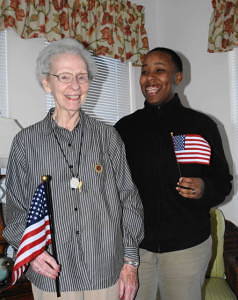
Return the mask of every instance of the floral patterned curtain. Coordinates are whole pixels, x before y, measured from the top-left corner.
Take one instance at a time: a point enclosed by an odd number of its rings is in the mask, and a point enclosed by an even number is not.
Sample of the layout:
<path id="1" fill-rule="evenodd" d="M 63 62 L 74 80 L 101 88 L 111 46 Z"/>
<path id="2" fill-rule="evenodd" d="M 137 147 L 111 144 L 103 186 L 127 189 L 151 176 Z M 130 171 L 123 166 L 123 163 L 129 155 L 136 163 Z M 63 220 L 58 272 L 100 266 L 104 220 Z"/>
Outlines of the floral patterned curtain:
<path id="1" fill-rule="evenodd" d="M 45 38 L 49 41 L 57 40 L 66 37 L 74 38 L 80 41 L 87 49 L 92 50 L 97 55 L 104 55 L 124 61 L 130 60 L 134 65 L 140 65 L 142 57 L 148 50 L 148 41 L 144 24 L 144 8 L 140 5 L 132 4 L 130 1 L 122 0 L 44 0 L 0 0 L 0 31 L 10 27 L 15 30 L 21 38 L 34 38 L 41 37 Z"/>
<path id="2" fill-rule="evenodd" d="M 233 49 L 233 48 L 238 46 L 238 0 L 212 0 L 212 5 L 214 10 L 212 14 L 209 28 L 208 51 L 211 52 L 223 52 L 228 51 Z"/>

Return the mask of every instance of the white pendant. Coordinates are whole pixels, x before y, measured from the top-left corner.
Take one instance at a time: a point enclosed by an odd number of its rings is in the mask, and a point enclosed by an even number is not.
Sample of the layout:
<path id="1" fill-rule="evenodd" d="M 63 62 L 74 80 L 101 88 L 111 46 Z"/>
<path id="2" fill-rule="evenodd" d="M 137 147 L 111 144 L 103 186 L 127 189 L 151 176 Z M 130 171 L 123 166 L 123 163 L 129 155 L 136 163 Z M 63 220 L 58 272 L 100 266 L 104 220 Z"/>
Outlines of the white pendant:
<path id="1" fill-rule="evenodd" d="M 70 187 L 73 189 L 79 189 L 81 192 L 82 188 L 82 183 L 83 185 L 82 181 L 79 180 L 79 178 L 73 177 L 72 177 L 70 181 Z"/>

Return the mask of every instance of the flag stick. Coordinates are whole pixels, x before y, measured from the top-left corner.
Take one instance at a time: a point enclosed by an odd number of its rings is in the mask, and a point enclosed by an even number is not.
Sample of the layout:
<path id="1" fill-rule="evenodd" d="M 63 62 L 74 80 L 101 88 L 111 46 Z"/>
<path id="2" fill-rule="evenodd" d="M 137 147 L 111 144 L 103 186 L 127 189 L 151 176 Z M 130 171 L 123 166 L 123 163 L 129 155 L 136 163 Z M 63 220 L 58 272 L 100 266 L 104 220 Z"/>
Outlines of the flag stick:
<path id="1" fill-rule="evenodd" d="M 54 220 L 53 207 L 51 191 L 50 184 L 51 177 L 49 175 L 46 175 L 42 176 L 42 181 L 45 186 L 46 196 L 48 206 L 49 214 L 49 219 L 51 231 L 52 249 L 52 254 L 58 264 L 58 262 L 57 253 L 55 237 L 55 231 Z M 61 297 L 60 290 L 59 280 L 59 276 L 57 276 L 55 281 L 57 297 Z"/>

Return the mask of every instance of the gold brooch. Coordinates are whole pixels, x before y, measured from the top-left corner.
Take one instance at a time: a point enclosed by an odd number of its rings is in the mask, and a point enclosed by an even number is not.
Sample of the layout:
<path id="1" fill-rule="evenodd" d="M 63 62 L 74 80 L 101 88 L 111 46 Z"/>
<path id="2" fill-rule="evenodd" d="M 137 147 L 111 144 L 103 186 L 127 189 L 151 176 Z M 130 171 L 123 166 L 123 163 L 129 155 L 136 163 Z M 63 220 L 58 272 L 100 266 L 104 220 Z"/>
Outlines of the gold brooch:
<path id="1" fill-rule="evenodd" d="M 95 169 L 97 173 L 101 173 L 103 169 L 102 165 L 97 164 L 95 167 Z"/>

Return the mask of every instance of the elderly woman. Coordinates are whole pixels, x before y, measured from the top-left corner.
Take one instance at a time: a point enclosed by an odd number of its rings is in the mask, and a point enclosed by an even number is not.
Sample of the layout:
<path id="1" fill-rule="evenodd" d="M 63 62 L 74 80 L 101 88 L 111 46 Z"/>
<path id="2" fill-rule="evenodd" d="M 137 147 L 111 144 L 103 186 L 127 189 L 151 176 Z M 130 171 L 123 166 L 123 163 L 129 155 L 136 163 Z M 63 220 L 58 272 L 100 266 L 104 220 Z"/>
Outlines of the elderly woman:
<path id="1" fill-rule="evenodd" d="M 37 75 L 40 82 L 45 91 L 52 94 L 55 100 L 55 108 L 51 109 L 45 119 L 23 130 L 15 137 L 12 145 L 7 174 L 7 219 L 4 237 L 17 249 L 24 230 L 29 207 L 34 191 L 39 183 L 41 176 L 48 173 L 51 177 L 51 188 L 54 213 L 55 230 L 59 265 L 53 257 L 51 247 L 31 261 L 30 266 L 26 274 L 27 278 L 31 281 L 35 299 L 56 299 L 54 280 L 59 277 L 61 292 L 61 299 L 108 300 L 120 299 L 129 300 L 134 299 L 137 287 L 138 245 L 143 237 L 142 206 L 137 190 L 132 181 L 125 157 L 124 145 L 114 128 L 87 116 L 81 109 L 87 95 L 90 83 L 95 75 L 96 67 L 91 55 L 76 41 L 72 39 L 64 39 L 51 43 L 41 51 L 37 60 Z"/>

